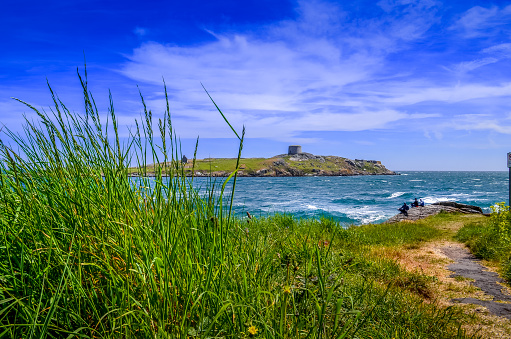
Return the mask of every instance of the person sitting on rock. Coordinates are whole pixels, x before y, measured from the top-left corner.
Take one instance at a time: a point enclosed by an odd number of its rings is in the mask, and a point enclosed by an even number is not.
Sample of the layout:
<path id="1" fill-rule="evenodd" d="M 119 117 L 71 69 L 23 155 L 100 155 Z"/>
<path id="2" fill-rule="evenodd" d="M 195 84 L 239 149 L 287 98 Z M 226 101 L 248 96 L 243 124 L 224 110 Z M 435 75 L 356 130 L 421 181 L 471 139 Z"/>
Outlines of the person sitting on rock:
<path id="1" fill-rule="evenodd" d="M 416 197 L 414 201 L 414 202 L 411 203 L 411 207 L 418 207 L 419 205 L 419 203 Z"/>
<path id="2" fill-rule="evenodd" d="M 424 201 L 421 199 L 420 198 L 419 205 L 419 206 L 424 207 L 425 205 Z"/>
<path id="3" fill-rule="evenodd" d="M 407 212 L 409 209 L 408 205 L 406 203 L 406 202 L 398 209 L 402 215 L 403 213 L 406 216 L 408 216 L 408 212 Z"/>

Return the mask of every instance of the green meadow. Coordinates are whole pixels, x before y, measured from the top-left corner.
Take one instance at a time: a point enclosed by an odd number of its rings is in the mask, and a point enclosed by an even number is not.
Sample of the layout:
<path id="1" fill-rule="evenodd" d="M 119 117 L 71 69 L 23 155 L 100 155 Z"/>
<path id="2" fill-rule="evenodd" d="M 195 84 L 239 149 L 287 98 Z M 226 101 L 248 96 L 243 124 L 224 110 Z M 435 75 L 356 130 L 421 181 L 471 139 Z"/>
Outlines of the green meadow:
<path id="1" fill-rule="evenodd" d="M 0 147 L 0 337 L 15 338 L 467 338 L 461 326 L 471 319 L 458 309 L 436 303 L 430 290 L 436 278 L 419 271 L 404 270 L 396 261 L 377 254 L 399 248 L 417 248 L 424 242 L 441 238 L 444 233 L 434 226 L 447 218 L 441 215 L 415 223 L 384 224 L 344 228 L 331 219 L 296 219 L 286 214 L 256 218 L 233 217 L 231 201 L 213 189 L 202 195 L 192 187 L 193 177 L 187 177 L 168 108 L 162 120 L 154 121 L 143 101 L 144 117 L 121 143 L 113 105 L 109 109 L 107 120 L 97 109 L 87 87 L 86 78 L 81 78 L 86 115 L 74 114 L 52 93 L 55 105 L 49 113 L 31 107 L 38 116 L 38 121 L 25 120 L 24 134 L 19 135 L 4 129 Z M 147 168 L 148 164 L 160 163 L 153 178 L 132 178 L 130 168 L 134 162 L 138 168 Z M 243 134 L 233 131 L 240 141 L 240 152 L 232 162 L 240 169 Z M 234 174 L 218 184 L 223 192 L 226 181 L 237 181 Z M 161 173 L 171 175 L 164 180 Z"/>

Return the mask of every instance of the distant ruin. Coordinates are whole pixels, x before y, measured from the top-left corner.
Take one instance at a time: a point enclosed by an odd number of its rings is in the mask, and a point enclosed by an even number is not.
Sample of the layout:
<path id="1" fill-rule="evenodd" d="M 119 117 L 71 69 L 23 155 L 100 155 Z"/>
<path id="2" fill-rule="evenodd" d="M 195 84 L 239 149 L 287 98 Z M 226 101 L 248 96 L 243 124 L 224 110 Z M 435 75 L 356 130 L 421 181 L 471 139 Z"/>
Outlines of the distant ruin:
<path id="1" fill-rule="evenodd" d="M 378 164 L 380 165 L 382 164 L 381 161 L 371 160 L 365 160 L 359 159 L 355 159 L 355 162 L 368 163 L 374 164 Z"/>
<path id="2" fill-rule="evenodd" d="M 302 147 L 299 145 L 292 145 L 288 147 L 288 155 L 293 155 L 297 154 L 302 153 Z"/>
<path id="3" fill-rule="evenodd" d="M 316 159 L 320 161 L 320 162 L 324 162 L 325 160 L 323 156 L 317 156 L 313 154 L 305 152 L 302 152 L 302 145 L 288 145 L 288 151 L 287 156 L 291 156 L 288 160 L 295 161 L 303 161 L 307 160 Z M 351 165 L 356 167 L 361 168 L 369 164 L 377 166 L 383 166 L 381 161 L 373 160 L 356 159 L 353 161 L 349 159 L 344 160 Z M 287 155 L 283 154 L 276 157 L 284 157 Z"/>

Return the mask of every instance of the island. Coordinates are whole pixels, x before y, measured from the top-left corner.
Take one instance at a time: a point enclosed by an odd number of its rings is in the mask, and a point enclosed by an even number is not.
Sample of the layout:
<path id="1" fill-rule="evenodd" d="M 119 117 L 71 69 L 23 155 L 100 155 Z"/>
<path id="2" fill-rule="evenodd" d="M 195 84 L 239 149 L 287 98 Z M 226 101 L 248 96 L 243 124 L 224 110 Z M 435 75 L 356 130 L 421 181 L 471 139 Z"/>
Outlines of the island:
<path id="1" fill-rule="evenodd" d="M 301 146 L 291 145 L 287 154 L 282 154 L 267 158 L 240 158 L 238 163 L 238 158 L 220 158 L 188 159 L 184 155 L 181 160 L 180 165 L 186 176 L 205 177 L 228 177 L 239 163 L 238 177 L 291 177 L 314 176 L 347 176 L 370 175 L 397 175 L 398 173 L 387 169 L 380 161 L 374 160 L 350 159 L 338 156 L 328 156 L 316 155 L 301 151 Z M 147 165 L 145 175 L 153 176 L 157 169 L 162 167 L 166 164 Z M 131 175 L 144 175 L 143 171 L 138 168 L 131 168 Z M 167 167 L 172 165 L 168 162 Z"/>

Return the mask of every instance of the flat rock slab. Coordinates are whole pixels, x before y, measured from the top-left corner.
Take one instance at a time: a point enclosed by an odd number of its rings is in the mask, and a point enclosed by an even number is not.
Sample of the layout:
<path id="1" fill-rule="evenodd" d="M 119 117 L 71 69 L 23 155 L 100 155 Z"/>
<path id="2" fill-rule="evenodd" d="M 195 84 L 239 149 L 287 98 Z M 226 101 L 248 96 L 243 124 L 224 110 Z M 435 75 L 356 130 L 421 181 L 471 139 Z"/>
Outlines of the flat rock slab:
<path id="1" fill-rule="evenodd" d="M 488 271 L 486 267 L 480 264 L 480 260 L 470 253 L 467 249 L 455 246 L 447 246 L 440 249 L 444 254 L 456 262 L 446 267 L 454 273 L 449 277 L 455 277 L 459 276 L 475 280 L 471 284 L 480 289 L 488 295 L 493 297 L 493 300 L 481 300 L 474 298 L 464 298 L 452 299 L 456 302 L 474 304 L 485 307 L 493 314 L 511 319 L 511 304 L 505 302 L 511 302 L 511 295 L 503 294 L 503 286 L 498 284 L 504 282 L 497 273 Z"/>
<path id="2" fill-rule="evenodd" d="M 481 207 L 463 204 L 452 202 L 438 202 L 433 204 L 429 205 L 410 208 L 407 216 L 400 213 L 389 219 L 384 223 L 394 223 L 406 220 L 414 221 L 422 219 L 430 216 L 435 215 L 441 212 L 453 213 L 476 214 L 483 214 Z"/>

